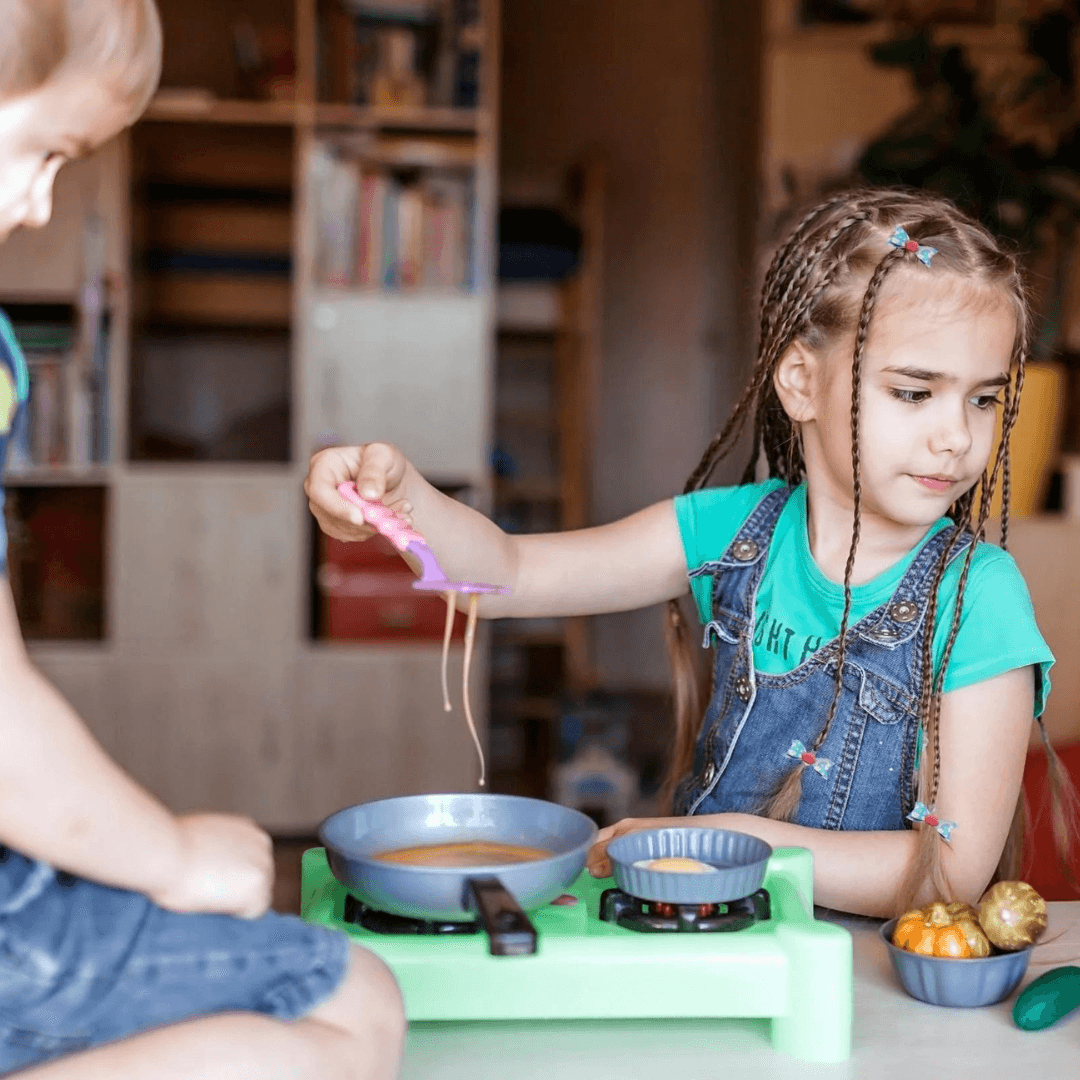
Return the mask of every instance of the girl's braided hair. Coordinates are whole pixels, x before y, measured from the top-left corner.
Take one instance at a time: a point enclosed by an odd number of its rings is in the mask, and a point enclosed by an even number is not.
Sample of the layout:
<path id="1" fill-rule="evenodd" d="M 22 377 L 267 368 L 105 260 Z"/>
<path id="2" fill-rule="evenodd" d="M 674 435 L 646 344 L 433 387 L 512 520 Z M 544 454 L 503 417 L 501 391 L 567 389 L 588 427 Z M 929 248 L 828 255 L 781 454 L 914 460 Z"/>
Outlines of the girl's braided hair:
<path id="1" fill-rule="evenodd" d="M 899 225 L 922 244 L 937 248 L 931 272 L 953 274 L 982 291 L 996 289 L 1012 307 L 1016 322 L 1010 385 L 1005 388 L 1001 440 L 995 457 L 978 484 L 955 502 L 948 513 L 958 526 L 936 565 L 923 637 L 919 717 L 925 743 L 919 766 L 917 799 L 932 807 L 937 794 L 939 771 L 939 728 L 943 680 L 961 620 L 963 597 L 977 543 L 984 537 L 990 506 L 1000 476 L 1002 485 L 1001 546 L 1008 544 L 1009 440 L 1018 412 L 1029 339 L 1030 313 L 1017 256 L 1003 248 L 992 234 L 946 199 L 926 192 L 895 189 L 855 189 L 831 197 L 805 214 L 776 253 L 763 280 L 758 355 L 748 385 L 724 427 L 710 443 L 683 490 L 688 493 L 704 487 L 716 466 L 738 443 L 752 414 L 752 447 L 741 482 L 751 483 L 763 454 L 770 475 L 795 485 L 806 477 L 798 428 L 784 411 L 773 382 L 780 359 L 797 340 L 815 351 L 854 331 L 851 412 L 854 524 L 844 579 L 845 600 L 839 636 L 835 645 L 836 691 L 812 751 L 824 744 L 838 707 L 851 606 L 851 579 L 861 526 L 860 391 L 868 335 L 883 284 L 897 269 L 914 264 L 915 254 L 885 244 Z M 689 633 L 677 601 L 671 601 L 667 613 L 668 645 L 673 667 L 676 716 L 675 748 L 664 789 L 667 802 L 690 770 L 703 712 Z M 898 910 L 906 909 L 928 878 L 940 896 L 951 896 L 941 857 L 941 843 L 934 829 L 923 825 L 915 856 L 897 897 Z M 963 561 L 955 608 L 939 672 L 934 673 L 933 640 L 938 591 L 952 553 L 966 530 L 975 536 Z M 798 762 L 759 811 L 777 820 L 791 820 L 800 801 L 803 765 Z M 1022 793 L 997 873 L 1011 878 L 1018 874 L 1024 818 Z M 1040 730 L 1050 761 L 1055 799 L 1062 786 L 1060 767 L 1040 720 Z M 1063 821 L 1060 805 L 1055 802 L 1056 820 Z"/>

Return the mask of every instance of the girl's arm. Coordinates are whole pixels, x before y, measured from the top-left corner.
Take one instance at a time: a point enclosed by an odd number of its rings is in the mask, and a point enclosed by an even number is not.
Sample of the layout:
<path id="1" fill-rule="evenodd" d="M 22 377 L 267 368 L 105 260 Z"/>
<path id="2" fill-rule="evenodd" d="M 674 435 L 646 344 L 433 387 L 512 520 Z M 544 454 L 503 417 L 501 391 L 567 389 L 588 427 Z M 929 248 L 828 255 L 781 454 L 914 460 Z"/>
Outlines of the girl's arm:
<path id="1" fill-rule="evenodd" d="M 481 597 L 478 613 L 489 618 L 587 615 L 640 608 L 682 595 L 688 590 L 685 557 L 672 501 L 664 501 L 612 524 L 565 533 L 538 535 L 508 535 L 485 516 L 436 490 L 395 448 L 382 443 L 358 447 L 337 447 L 313 456 L 305 487 L 312 510 L 324 531 L 341 539 L 365 539 L 372 531 L 363 525 L 361 512 L 337 493 L 339 483 L 354 479 L 363 497 L 382 501 L 407 517 L 433 550 L 440 565 L 451 580 L 480 582 L 511 587 L 510 595 Z"/>
<path id="2" fill-rule="evenodd" d="M 950 844 L 943 842 L 944 868 L 957 898 L 976 904 L 989 883 L 1003 849 L 1021 786 L 1033 711 L 1034 689 L 1032 668 L 1026 666 L 942 696 L 939 793 L 936 808 L 939 817 L 957 822 Z M 694 823 L 749 833 L 776 847 L 797 846 L 809 848 L 814 854 L 814 901 L 824 907 L 880 918 L 893 917 L 896 894 L 915 849 L 917 831 L 837 831 L 813 828 L 746 814 L 719 814 L 694 817 Z M 654 822 L 622 822 L 601 832 L 589 859 L 589 869 L 604 877 L 608 864 L 603 849 L 614 836 L 641 827 L 654 827 Z M 688 818 L 671 818 L 665 824 L 686 825 Z M 932 899 L 928 891 L 916 903 Z"/>

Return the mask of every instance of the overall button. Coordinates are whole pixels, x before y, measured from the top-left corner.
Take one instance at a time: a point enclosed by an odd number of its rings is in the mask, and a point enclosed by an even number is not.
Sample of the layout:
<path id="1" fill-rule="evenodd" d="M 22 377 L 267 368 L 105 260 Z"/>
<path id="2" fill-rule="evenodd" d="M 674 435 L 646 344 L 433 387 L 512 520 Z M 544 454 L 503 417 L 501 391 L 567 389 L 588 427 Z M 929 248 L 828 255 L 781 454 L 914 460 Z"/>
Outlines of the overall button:
<path id="1" fill-rule="evenodd" d="M 919 612 L 919 608 L 914 602 L 907 600 L 902 600 L 893 604 L 890 609 L 890 615 L 896 621 L 902 623 L 907 623 L 915 619 Z"/>
<path id="2" fill-rule="evenodd" d="M 740 699 L 745 702 L 749 701 L 752 691 L 752 687 L 749 679 L 744 676 L 740 676 L 736 678 L 734 685 L 735 692 Z"/>
<path id="3" fill-rule="evenodd" d="M 713 762 L 709 762 L 705 768 L 703 775 L 703 781 L 706 786 L 711 784 L 716 774 L 716 767 Z"/>
<path id="4" fill-rule="evenodd" d="M 752 540 L 741 540 L 734 544 L 732 548 L 732 555 L 737 561 L 748 562 L 756 558 L 759 550 L 757 543 Z"/>

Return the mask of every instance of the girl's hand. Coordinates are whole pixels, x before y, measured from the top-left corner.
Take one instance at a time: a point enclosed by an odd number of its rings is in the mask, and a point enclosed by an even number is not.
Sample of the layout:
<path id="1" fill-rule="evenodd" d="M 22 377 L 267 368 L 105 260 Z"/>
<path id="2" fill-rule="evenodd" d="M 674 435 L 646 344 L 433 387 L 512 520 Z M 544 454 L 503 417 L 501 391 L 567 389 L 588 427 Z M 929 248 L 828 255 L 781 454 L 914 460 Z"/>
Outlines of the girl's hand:
<path id="1" fill-rule="evenodd" d="M 376 530 L 365 522 L 360 508 L 344 499 L 337 489 L 340 484 L 354 480 L 362 498 L 383 503 L 402 517 L 411 526 L 412 507 L 405 495 L 405 481 L 408 471 L 408 461 L 397 448 L 385 443 L 372 443 L 359 446 L 332 447 L 318 452 L 310 459 L 309 470 L 304 486 L 311 511 L 326 534 L 336 539 L 346 541 L 363 541 L 376 534 Z"/>
<path id="2" fill-rule="evenodd" d="M 595 843 L 587 855 L 586 866 L 593 878 L 605 878 L 612 875 L 611 863 L 607 856 L 607 847 L 610 842 L 620 836 L 636 831 L 661 828 L 686 827 L 687 817 L 668 817 L 664 818 L 624 819 L 599 831 Z"/>
<path id="3" fill-rule="evenodd" d="M 149 898 L 162 907 L 176 912 L 226 914 L 244 918 L 256 918 L 264 914 L 270 905 L 274 871 L 272 843 L 268 834 L 250 819 L 233 814 L 202 813 L 181 816 L 176 820 L 180 836 L 181 858 L 176 876 L 166 887 L 152 892 Z"/>

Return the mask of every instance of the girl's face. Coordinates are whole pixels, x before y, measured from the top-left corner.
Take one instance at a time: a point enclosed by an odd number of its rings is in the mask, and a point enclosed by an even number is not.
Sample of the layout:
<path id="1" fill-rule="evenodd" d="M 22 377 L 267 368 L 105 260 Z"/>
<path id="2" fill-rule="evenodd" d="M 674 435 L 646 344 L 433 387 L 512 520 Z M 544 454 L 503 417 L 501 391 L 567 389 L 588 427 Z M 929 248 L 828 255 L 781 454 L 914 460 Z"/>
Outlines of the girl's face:
<path id="1" fill-rule="evenodd" d="M 91 79 L 71 79 L 55 84 L 49 84 L 33 93 L 0 101 L 0 243 L 19 226 L 35 228 L 45 225 L 51 216 L 53 182 L 62 165 L 98 146 L 122 130 L 128 120 L 128 110 Z"/>
<path id="2" fill-rule="evenodd" d="M 860 420 L 861 484 L 863 512 L 906 526 L 928 526 L 945 514 L 952 503 L 977 483 L 988 463 L 1004 388 L 1008 381 L 1016 326 L 1013 309 L 1003 293 L 974 288 L 960 279 L 919 273 L 915 267 L 879 297 L 863 359 Z M 852 500 L 851 403 L 853 335 L 821 354 L 812 421 L 802 426 L 807 467 L 842 504 Z"/>

